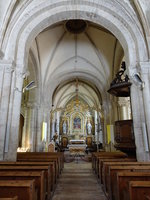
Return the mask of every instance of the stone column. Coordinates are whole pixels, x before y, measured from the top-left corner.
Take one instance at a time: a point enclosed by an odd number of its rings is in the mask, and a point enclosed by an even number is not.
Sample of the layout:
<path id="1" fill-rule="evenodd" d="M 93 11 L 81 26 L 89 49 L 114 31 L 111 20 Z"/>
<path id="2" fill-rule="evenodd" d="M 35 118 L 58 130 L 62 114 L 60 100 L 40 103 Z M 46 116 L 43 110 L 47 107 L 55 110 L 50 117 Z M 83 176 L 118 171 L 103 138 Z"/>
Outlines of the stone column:
<path id="1" fill-rule="evenodd" d="M 8 114 L 7 129 L 10 131 L 6 132 L 9 134 L 6 137 L 5 145 L 6 144 L 8 143 L 8 148 L 5 148 L 5 152 L 4 159 L 6 160 L 10 160 L 15 161 L 16 159 L 16 152 L 18 145 L 18 135 L 19 125 L 20 113 L 21 101 L 22 93 L 23 75 L 22 71 L 23 67 L 21 66 L 17 66 L 13 74 L 12 79 L 12 83 L 10 95 L 9 110 Z"/>
<path id="2" fill-rule="evenodd" d="M 4 54 L 0 49 L 0 59 L 3 59 L 4 55 Z"/>
<path id="3" fill-rule="evenodd" d="M 28 119 L 27 121 L 28 114 L 28 110 L 26 106 L 24 109 L 24 124 L 22 138 L 22 147 L 25 148 L 26 148 L 26 137 L 27 127 Z"/>
<path id="4" fill-rule="evenodd" d="M 150 62 L 145 62 L 147 63 L 140 63 L 141 71 L 141 78 L 144 83 L 144 87 L 142 89 L 143 93 L 144 109 L 145 118 L 147 131 L 148 140 L 149 146 L 150 144 L 150 108 L 149 110 L 150 106 Z"/>
<path id="5" fill-rule="evenodd" d="M 137 73 L 137 69 L 136 68 L 132 68 L 129 70 L 131 82 L 132 81 L 133 82 L 131 88 L 131 103 L 133 120 L 134 132 L 135 138 L 136 150 L 137 160 L 140 161 L 146 161 L 150 160 L 150 157 L 149 152 L 146 152 L 144 146 L 144 142 L 142 128 L 142 124 L 147 122 L 146 120 L 146 116 L 145 109 L 149 110 L 149 105 L 145 98 L 148 98 L 149 96 L 149 95 L 146 97 L 146 94 L 143 94 L 147 91 L 144 92 L 141 87 L 139 87 L 138 83 L 136 83 L 133 75 Z M 149 88 L 143 88 L 146 89 L 149 94 L 149 89 Z M 148 112 L 150 111 L 146 111 L 148 116 Z"/>
<path id="6" fill-rule="evenodd" d="M 52 116 L 52 126 L 51 135 L 51 139 L 52 139 L 55 133 L 55 113 L 53 113 Z"/>
<path id="7" fill-rule="evenodd" d="M 104 140 L 103 142 L 103 133 L 101 121 L 101 116 L 99 112 L 98 113 L 98 130 L 99 134 L 98 132 L 99 136 L 99 142 L 103 144 Z"/>
<path id="8" fill-rule="evenodd" d="M 48 127 L 50 114 L 49 111 L 49 107 L 42 105 L 40 105 L 37 109 L 37 127 L 36 125 L 37 129 L 36 130 L 37 134 L 36 147 L 36 151 L 39 151 L 41 147 L 42 143 L 42 128 L 43 122 L 46 122 Z M 46 143 L 44 149 L 45 150 L 47 142 L 49 142 L 48 139 L 48 133 L 47 131 Z"/>
<path id="9" fill-rule="evenodd" d="M 7 139 L 7 141 L 9 140 L 9 138 L 7 134 L 6 136 L 7 128 L 7 123 L 9 115 L 8 116 L 9 110 L 10 97 L 11 89 L 12 79 L 14 68 L 14 63 L 6 61 L 2 60 L 4 61 L 0 61 L 0 160 L 2 160 L 4 159 L 5 145 Z M 7 145 L 8 148 L 8 141 L 6 145 Z"/>
<path id="10" fill-rule="evenodd" d="M 60 122 L 60 112 L 61 111 L 57 110 L 57 115 L 56 113 L 57 119 L 57 126 L 56 124 L 57 130 L 58 140 L 59 142 L 60 134 L 59 126 Z"/>
<path id="11" fill-rule="evenodd" d="M 38 152 L 41 146 L 42 138 L 41 133 L 42 135 L 42 129 L 43 115 L 43 108 L 40 106 L 38 106 L 37 111 L 37 131 L 36 146 L 36 151 Z"/>
<path id="12" fill-rule="evenodd" d="M 98 130 L 98 124 L 97 115 L 97 111 L 95 110 L 94 120 L 95 132 L 95 141 L 97 145 L 98 143 L 99 137 L 98 132 L 97 128 Z"/>
<path id="13" fill-rule="evenodd" d="M 29 148 L 31 152 L 35 151 L 36 141 L 36 137 L 37 129 L 36 131 L 37 123 L 36 125 L 37 121 L 37 109 L 35 105 L 34 107 L 34 105 L 30 103 L 28 106 L 29 108 L 29 114 L 30 112 L 29 117 L 30 115 L 28 122 L 29 126 L 29 130 L 28 141 L 29 139 L 28 144 Z"/>

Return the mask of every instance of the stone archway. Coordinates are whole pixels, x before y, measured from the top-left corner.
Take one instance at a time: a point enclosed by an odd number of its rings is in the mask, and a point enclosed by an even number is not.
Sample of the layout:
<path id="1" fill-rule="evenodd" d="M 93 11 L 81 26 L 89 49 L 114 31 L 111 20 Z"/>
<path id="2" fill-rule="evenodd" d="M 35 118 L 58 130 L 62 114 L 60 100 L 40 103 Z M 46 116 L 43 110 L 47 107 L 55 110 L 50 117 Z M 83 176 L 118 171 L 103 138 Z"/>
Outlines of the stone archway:
<path id="1" fill-rule="evenodd" d="M 147 51 L 146 46 L 142 32 L 142 29 L 134 16 L 131 12 L 126 10 L 124 3 L 120 4 L 116 1 L 108 2 L 102 2 L 92 1 L 77 1 L 76 4 L 73 0 L 69 6 L 67 1 L 58 1 L 54 3 L 47 1 L 43 3 L 37 2 L 37 5 L 32 4 L 23 10 L 24 15 L 20 15 L 15 22 L 10 23 L 6 32 L 6 36 L 3 43 L 2 48 L 4 55 L 2 66 L 9 66 L 10 72 L 14 76 L 9 78 L 9 86 L 7 83 L 6 86 L 10 89 L 6 91 L 12 92 L 8 101 L 7 106 L 3 104 L 6 114 L 6 116 L 1 127 L 3 140 L 2 147 L 2 153 L 1 158 L 15 160 L 16 156 L 16 150 L 17 144 L 15 141 L 18 136 L 17 134 L 18 130 L 20 109 L 18 106 L 21 102 L 21 96 L 22 84 L 23 80 L 22 76 L 26 69 L 27 63 L 27 59 L 30 46 L 32 40 L 37 36 L 39 32 L 57 22 L 68 19 L 84 19 L 95 23 L 104 27 L 113 33 L 120 42 L 124 50 L 125 54 L 125 58 L 128 65 L 130 69 L 130 74 L 131 76 L 134 70 L 136 73 L 137 62 L 147 61 Z M 8 136 L 6 138 L 12 146 L 6 151 L 3 150 L 5 145 L 5 141 L 6 123 L 8 127 L 7 118 L 10 117 L 9 130 Z M 143 110 L 141 106 L 140 111 L 141 111 L 139 117 L 135 117 L 135 124 L 139 121 L 141 117 L 144 118 L 143 114 Z M 134 94 L 134 99 L 138 95 L 135 88 L 131 88 Z M 4 60 L 13 60 L 15 64 L 12 66 L 12 61 L 9 63 Z M 15 85 L 15 90 L 11 87 L 12 81 Z M 139 135 L 141 130 L 137 127 Z M 138 105 L 141 105 L 140 99 L 138 103 Z M 5 90 L 5 84 L 2 89 Z M 136 116 L 136 110 L 134 115 L 132 116 Z M 15 154 L 12 157 L 12 152 Z M 11 102 L 11 106 L 9 107 L 10 102 Z M 0 119 L 2 116 L 0 114 Z"/>

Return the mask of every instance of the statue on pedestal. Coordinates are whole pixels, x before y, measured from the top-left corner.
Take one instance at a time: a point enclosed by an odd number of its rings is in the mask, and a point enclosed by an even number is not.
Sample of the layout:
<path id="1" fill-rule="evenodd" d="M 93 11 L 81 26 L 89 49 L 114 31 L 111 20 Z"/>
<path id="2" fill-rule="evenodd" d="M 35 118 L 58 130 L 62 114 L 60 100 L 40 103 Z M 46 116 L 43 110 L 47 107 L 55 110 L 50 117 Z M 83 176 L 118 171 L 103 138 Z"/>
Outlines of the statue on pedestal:
<path id="1" fill-rule="evenodd" d="M 63 123 L 63 134 L 67 134 L 67 124 L 65 120 Z"/>
<path id="2" fill-rule="evenodd" d="M 91 121 L 88 121 L 87 126 L 87 133 L 90 134 L 92 133 L 92 126 L 90 122 Z"/>

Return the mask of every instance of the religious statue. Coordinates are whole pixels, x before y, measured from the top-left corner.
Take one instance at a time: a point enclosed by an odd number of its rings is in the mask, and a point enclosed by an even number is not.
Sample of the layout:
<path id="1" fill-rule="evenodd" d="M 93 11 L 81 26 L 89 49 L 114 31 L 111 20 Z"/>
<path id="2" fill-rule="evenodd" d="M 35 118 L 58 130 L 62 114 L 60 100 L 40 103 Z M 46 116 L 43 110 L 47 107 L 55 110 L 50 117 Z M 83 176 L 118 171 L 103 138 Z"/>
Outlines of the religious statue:
<path id="1" fill-rule="evenodd" d="M 87 126 L 87 133 L 89 134 L 93 133 L 91 132 L 92 130 L 92 126 L 90 122 L 91 121 L 88 121 Z"/>
<path id="2" fill-rule="evenodd" d="M 67 125 L 65 120 L 63 123 L 63 134 L 66 134 L 67 132 Z"/>
<path id="3" fill-rule="evenodd" d="M 54 142 L 56 142 L 56 141 L 58 137 L 57 132 L 56 132 L 53 137 Z"/>

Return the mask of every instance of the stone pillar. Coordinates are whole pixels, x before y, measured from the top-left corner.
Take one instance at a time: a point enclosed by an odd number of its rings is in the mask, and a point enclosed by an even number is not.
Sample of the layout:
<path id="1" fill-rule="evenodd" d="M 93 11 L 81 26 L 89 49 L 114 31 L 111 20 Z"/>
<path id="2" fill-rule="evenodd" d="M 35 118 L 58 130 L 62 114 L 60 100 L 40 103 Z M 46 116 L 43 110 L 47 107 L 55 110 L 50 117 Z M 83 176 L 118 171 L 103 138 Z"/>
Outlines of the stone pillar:
<path id="1" fill-rule="evenodd" d="M 98 143 L 99 137 L 98 132 L 97 128 L 98 130 L 98 124 L 97 115 L 97 111 L 95 111 L 94 119 L 95 133 L 95 141 L 97 145 Z"/>
<path id="2" fill-rule="evenodd" d="M 55 113 L 53 113 L 52 116 L 52 126 L 51 135 L 51 139 L 52 139 L 55 133 Z"/>
<path id="3" fill-rule="evenodd" d="M 29 132 L 29 138 L 28 136 L 29 142 L 29 147 L 30 151 L 33 151 L 31 152 L 35 151 L 36 141 L 36 136 L 37 130 L 36 132 L 37 123 L 36 125 L 37 119 L 37 110 L 36 106 L 35 106 L 31 104 L 29 108 L 30 112 L 30 118 L 28 122 L 30 124 L 29 129 L 30 127 Z"/>
<path id="4" fill-rule="evenodd" d="M 37 114 L 37 110 L 36 106 L 35 106 L 30 103 L 31 104 L 27 103 L 29 104 L 27 105 L 23 108 L 24 112 L 24 124 L 22 138 L 22 147 L 25 148 L 30 149 L 30 151 L 35 151 L 36 139 L 36 135 L 37 131 L 36 130 Z"/>
<path id="5" fill-rule="evenodd" d="M 4 159 L 5 147 L 6 149 L 5 145 L 6 141 L 10 140 L 9 139 L 8 135 L 6 135 L 7 129 L 7 123 L 9 115 L 9 109 L 10 97 L 11 89 L 12 79 L 14 68 L 14 63 L 11 63 L 7 61 L 2 60 L 4 61 L 0 61 L 0 160 L 2 160 Z M 8 146 L 8 141 L 6 145 Z"/>
<path id="6" fill-rule="evenodd" d="M 144 142 L 142 128 L 142 124 L 144 123 L 149 126 L 148 117 L 149 109 L 148 98 L 150 97 L 149 94 L 149 88 L 147 88 L 149 84 L 146 82 L 146 84 L 148 84 L 145 89 L 145 92 L 138 84 L 140 83 L 136 83 L 134 78 L 133 75 L 137 73 L 137 69 L 135 68 L 133 68 L 129 70 L 130 76 L 131 81 L 133 81 L 131 88 L 131 103 L 133 120 L 134 132 L 135 138 L 136 150 L 137 160 L 140 161 L 148 161 L 150 160 L 150 156 L 149 152 L 146 152 L 144 146 Z M 147 109 L 146 113 L 145 110 L 145 109 Z M 147 92 L 148 94 L 146 94 L 146 90 Z M 144 80 L 145 82 L 146 80 L 146 79 Z"/>
<path id="7" fill-rule="evenodd" d="M 143 92 L 144 110 L 145 114 L 146 123 L 148 138 L 149 146 L 150 144 L 150 108 L 149 110 L 150 106 L 150 62 L 145 62 L 147 63 L 140 63 L 141 71 L 141 78 L 144 83 L 144 86 L 142 90 Z"/>
<path id="8" fill-rule="evenodd" d="M 36 139 L 37 137 L 36 144 L 36 151 L 39 151 L 41 147 L 42 143 L 42 128 L 43 122 L 46 122 L 48 127 L 50 115 L 49 110 L 49 108 L 43 105 L 40 105 L 37 109 L 37 126 L 36 124 L 37 129 L 36 130 L 37 134 Z M 48 141 L 49 143 L 48 138 L 48 133 L 47 131 L 46 143 L 44 149 L 45 151 L 46 149 L 45 150 L 47 143 Z"/>
<path id="9" fill-rule="evenodd" d="M 37 131 L 36 146 L 36 151 L 38 152 L 41 146 L 42 138 L 41 133 L 42 135 L 42 129 L 43 115 L 43 108 L 40 106 L 38 106 L 37 113 Z"/>
<path id="10" fill-rule="evenodd" d="M 18 135 L 19 125 L 20 113 L 21 101 L 22 93 L 23 75 L 22 71 L 23 67 L 21 66 L 17 66 L 13 74 L 12 79 L 11 92 L 9 93 L 10 97 L 9 108 L 7 124 L 7 129 L 8 129 L 6 137 L 5 145 L 8 144 L 8 148 L 5 148 L 5 152 L 4 159 L 6 160 L 10 160 L 15 161 L 16 159 L 16 152 L 18 145 Z"/>
<path id="11" fill-rule="evenodd" d="M 98 111 L 98 124 L 99 138 L 99 142 L 103 144 L 104 140 L 103 142 L 103 133 L 101 119 L 101 115 Z"/>
<path id="12" fill-rule="evenodd" d="M 60 123 L 60 112 L 61 111 L 57 110 L 57 126 L 56 124 L 57 129 L 58 141 L 60 137 L 60 135 L 59 125 Z"/>
<path id="13" fill-rule="evenodd" d="M 27 121 L 28 114 L 28 110 L 26 106 L 24 109 L 24 124 L 22 138 L 22 147 L 25 148 L 26 148 L 26 137 L 27 127 L 28 119 Z"/>
<path id="14" fill-rule="evenodd" d="M 0 49 L 0 59 L 3 59 L 4 55 L 4 54 Z"/>

